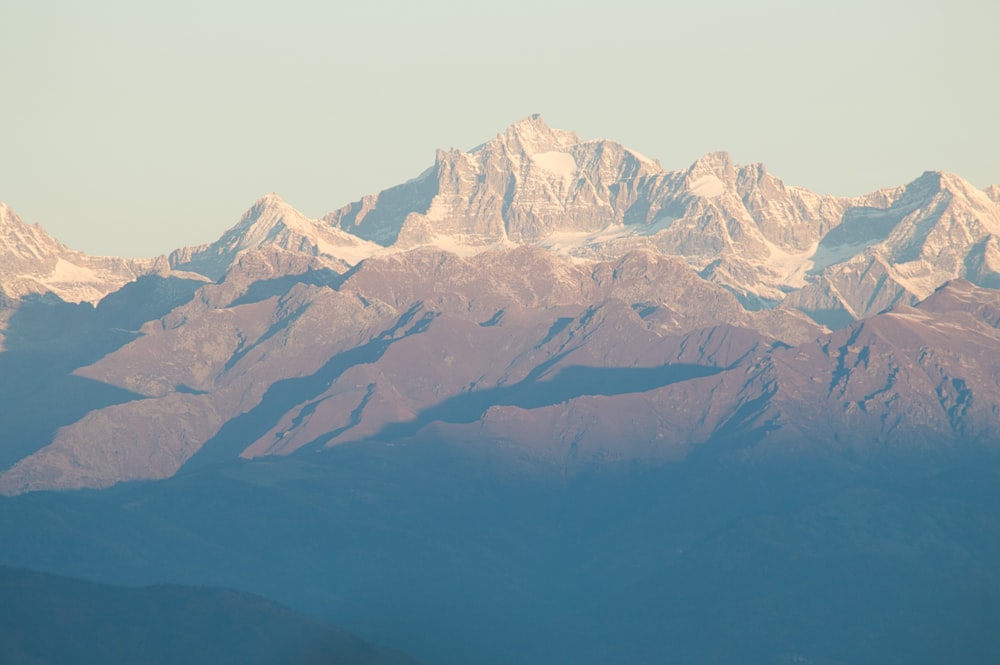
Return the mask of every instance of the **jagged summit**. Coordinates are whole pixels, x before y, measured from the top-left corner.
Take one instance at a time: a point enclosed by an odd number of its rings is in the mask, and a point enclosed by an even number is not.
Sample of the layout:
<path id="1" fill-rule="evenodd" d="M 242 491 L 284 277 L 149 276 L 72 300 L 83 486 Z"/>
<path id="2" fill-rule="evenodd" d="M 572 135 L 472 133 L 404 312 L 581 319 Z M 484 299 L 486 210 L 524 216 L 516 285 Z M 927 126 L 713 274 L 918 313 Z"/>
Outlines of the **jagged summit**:
<path id="1" fill-rule="evenodd" d="M 903 194 L 901 198 L 906 197 L 915 202 L 929 199 L 939 194 L 944 194 L 961 197 L 976 208 L 985 209 L 991 208 L 995 201 L 990 188 L 982 190 L 976 187 L 960 176 L 951 172 L 935 170 L 929 170 L 924 172 L 919 176 L 903 186 Z M 994 186 L 999 190 L 1000 186 Z"/>
<path id="2" fill-rule="evenodd" d="M 273 229 L 278 223 L 300 227 L 311 222 L 305 216 L 287 202 L 277 193 L 271 192 L 257 199 L 254 203 L 241 217 L 235 228 L 245 230 L 252 229 L 258 234 Z"/>
<path id="3" fill-rule="evenodd" d="M 736 170 L 729 151 L 720 150 L 707 153 L 695 161 L 688 170 L 689 174 L 696 175 L 701 175 L 709 173 L 722 177 L 735 177 Z"/>
<path id="4" fill-rule="evenodd" d="M 4 202 L 0 200 L 0 225 L 6 226 L 13 223 L 14 219 L 20 219 L 9 206 Z"/>
<path id="5" fill-rule="evenodd" d="M 540 114 L 534 114 L 511 124 L 502 134 L 497 136 L 497 140 L 524 153 L 529 156 L 540 152 L 567 149 L 581 142 L 579 136 L 573 132 L 550 128 L 542 118 Z"/>
<path id="6" fill-rule="evenodd" d="M 0 202 L 0 240 L 2 240 L 2 250 L 27 260 L 40 259 L 44 254 L 63 247 L 39 226 L 26 224 L 6 203 Z"/>
<path id="7" fill-rule="evenodd" d="M 709 198 L 713 198 L 736 188 L 737 173 L 729 153 L 724 151 L 715 151 L 707 154 L 697 160 L 687 171 L 685 176 L 687 186 L 690 192 L 698 196 Z"/>
<path id="8" fill-rule="evenodd" d="M 789 294 L 808 288 L 798 306 L 829 323 L 820 311 L 830 307 L 849 319 L 900 300 L 921 297 L 942 280 L 968 274 L 979 284 L 992 283 L 993 250 L 988 238 L 997 206 L 992 194 L 978 190 L 951 173 L 927 172 L 908 185 L 855 197 L 826 196 L 786 184 L 760 164 L 736 165 L 727 151 L 709 152 L 684 170 L 665 171 L 659 164 L 611 140 L 582 140 L 576 133 L 550 128 L 537 113 L 519 120 L 473 151 L 438 150 L 434 165 L 415 180 L 366 198 L 325 216 L 325 222 L 396 251 L 428 245 L 465 255 L 524 242 L 581 260 L 611 260 L 642 247 L 683 258 L 705 278 L 731 290 L 748 308 L 770 308 L 784 301 Z M 834 282 L 856 269 L 850 262 L 863 253 L 874 266 L 874 274 L 885 272 L 878 266 L 920 260 L 936 268 L 912 266 L 860 290 L 870 302 L 842 303 Z M 968 225 L 973 247 L 958 237 L 958 250 L 946 249 L 947 261 L 940 256 L 936 218 L 948 211 L 955 234 Z M 808 295 L 808 289 L 823 291 L 825 295 Z"/>
<path id="9" fill-rule="evenodd" d="M 259 211 L 275 209 L 289 209 L 294 210 L 291 205 L 286 202 L 285 199 L 275 192 L 271 192 L 258 198 L 247 212 L 246 215 L 253 214 Z"/>
<path id="10" fill-rule="evenodd" d="M 314 257 L 320 265 L 332 268 L 340 272 L 377 251 L 378 247 L 318 220 L 308 218 L 273 191 L 259 198 L 220 239 L 210 244 L 176 250 L 170 257 L 170 264 L 175 269 L 199 273 L 215 280 L 219 280 L 241 255 L 252 251 L 289 252 Z"/>
<path id="11" fill-rule="evenodd" d="M 38 225 L 25 223 L 7 204 L 0 202 L 0 294 L 16 299 L 26 296 L 51 294 L 66 302 L 88 302 L 95 303 L 108 294 L 140 276 L 166 268 L 161 259 L 126 259 L 115 257 L 94 257 L 71 249 L 59 242 Z"/>
<path id="12" fill-rule="evenodd" d="M 238 222 L 225 233 L 223 237 L 237 251 L 266 241 L 282 226 L 301 228 L 309 224 L 308 219 L 276 193 L 272 192 L 258 198 L 241 216 Z"/>
<path id="13" fill-rule="evenodd" d="M 417 179 L 364 199 L 327 215 L 324 219 L 335 226 L 385 246 L 411 247 L 442 242 L 453 248 L 484 249 L 506 243 L 538 243 L 554 232 L 593 232 L 622 223 L 638 197 L 642 179 L 663 174 L 658 163 L 611 141 L 582 141 L 576 133 L 550 128 L 538 114 L 514 123 L 496 137 L 468 152 L 455 149 L 437 151 L 434 166 Z"/>
<path id="14" fill-rule="evenodd" d="M 585 140 L 573 132 L 550 127 L 539 113 L 519 119 L 473 150 L 437 150 L 433 165 L 411 180 L 348 205 L 317 220 L 306 217 L 275 192 L 260 197 L 216 243 L 176 250 L 170 257 L 170 266 L 220 280 L 242 254 L 260 252 L 306 257 L 295 265 L 323 266 L 341 272 L 373 255 L 423 247 L 465 256 L 521 245 L 537 246 L 575 262 L 614 261 L 633 251 L 651 251 L 683 259 L 703 278 L 727 289 L 749 309 L 767 309 L 786 303 L 835 328 L 894 304 L 924 297 L 945 280 L 963 276 L 982 286 L 1000 281 L 1000 185 L 981 191 L 954 174 L 929 170 L 906 185 L 855 197 L 828 197 L 785 183 L 760 164 L 738 165 L 726 151 L 709 152 L 684 169 L 669 171 L 640 153 L 611 140 Z M 25 275 L 54 275 L 59 244 L 1 206 L 0 223 L 11 267 L 18 261 L 48 260 L 44 266 L 13 272 L 3 284 L 8 294 L 35 292 L 53 280 L 46 278 L 25 287 Z"/>
<path id="15" fill-rule="evenodd" d="M 912 304 L 928 296 L 943 283 L 961 277 L 988 289 L 1000 286 L 1000 208 L 987 194 L 955 175 L 937 171 L 927 171 L 903 187 L 874 193 L 843 212 L 837 225 L 822 237 L 812 258 L 817 279 L 800 290 L 788 295 L 784 303 L 799 308 L 830 327 L 839 327 L 852 320 L 867 317 L 898 304 Z"/>
<path id="16" fill-rule="evenodd" d="M 996 433 L 1000 304 L 1000 187 L 983 192 L 953 174 L 929 171 L 903 186 L 851 198 L 826 196 L 786 184 L 760 164 L 739 165 L 724 151 L 710 153 L 673 172 L 610 140 L 585 140 L 529 115 L 472 150 L 438 150 L 434 164 L 414 179 L 341 208 L 320 220 L 308 218 L 274 192 L 261 197 L 214 243 L 175 251 L 171 266 L 200 274 L 218 283 L 189 285 L 194 297 L 131 329 L 136 339 L 74 373 L 146 397 L 97 409 L 79 421 L 61 423 L 51 442 L 0 475 L 0 491 L 91 485 L 172 474 L 204 445 L 209 456 L 275 454 L 351 441 L 396 440 L 423 431 L 446 438 L 536 443 L 541 439 L 599 456 L 620 431 L 658 455 L 668 453 L 661 435 L 683 446 L 730 431 L 730 420 L 817 441 L 864 431 L 881 440 L 909 441 L 928 432 L 943 440 Z M 72 252 L 4 207 L 0 209 L 0 299 L 12 313 L 21 294 L 79 290 L 101 272 L 97 261 Z M 573 388 L 578 368 L 626 369 L 639 381 L 623 394 L 556 392 L 551 405 L 534 397 Z M 647 382 L 674 361 L 703 365 L 712 371 L 687 381 Z M 891 418 L 905 402 L 905 420 L 925 418 L 899 435 Z M 958 334 L 974 353 L 968 364 L 950 351 Z M 960 398 L 973 416 L 952 419 Z M 850 362 L 861 367 L 849 381 L 843 370 Z"/>

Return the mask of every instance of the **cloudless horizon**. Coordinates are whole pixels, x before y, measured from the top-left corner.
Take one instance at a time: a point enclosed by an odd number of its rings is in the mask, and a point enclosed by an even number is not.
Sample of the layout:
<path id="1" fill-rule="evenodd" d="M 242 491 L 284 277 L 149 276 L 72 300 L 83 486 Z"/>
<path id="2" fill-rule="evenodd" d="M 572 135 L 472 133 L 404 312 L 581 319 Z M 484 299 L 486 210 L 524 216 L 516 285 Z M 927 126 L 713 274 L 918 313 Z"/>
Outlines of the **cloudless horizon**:
<path id="1" fill-rule="evenodd" d="M 1000 88 L 994 83 L 1000 56 L 1000 5 L 970 0 L 803 3 L 780 0 L 668 3 L 634 0 L 615 3 L 511 0 L 503 3 L 386 0 L 371 3 L 226 1 L 146 5 L 124 1 L 8 0 L 0 10 L 7 33 L 0 46 L 4 101 L 1 108 L 0 200 L 74 249 L 94 254 L 149 256 L 216 239 L 259 197 L 273 190 L 312 218 L 415 176 L 433 163 L 435 148 L 472 148 L 530 113 L 540 113 L 550 126 L 577 132 L 583 139 L 612 139 L 654 158 L 669 170 L 685 168 L 706 152 L 726 149 L 737 163 L 762 162 L 785 182 L 828 194 L 853 195 L 908 182 L 927 170 L 952 171 L 979 187 L 1000 183 Z"/>

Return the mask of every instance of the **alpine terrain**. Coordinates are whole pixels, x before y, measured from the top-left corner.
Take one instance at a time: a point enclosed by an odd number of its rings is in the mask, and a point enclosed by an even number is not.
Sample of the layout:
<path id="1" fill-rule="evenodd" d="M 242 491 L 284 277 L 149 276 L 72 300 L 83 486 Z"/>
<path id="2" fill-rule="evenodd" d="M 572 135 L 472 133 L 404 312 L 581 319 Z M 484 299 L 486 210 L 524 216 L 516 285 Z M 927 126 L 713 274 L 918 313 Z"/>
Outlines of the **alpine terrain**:
<path id="1" fill-rule="evenodd" d="M 736 662 L 798 663 L 986 661 L 1000 656 L 1000 525 L 995 514 L 1000 446 L 1000 184 L 981 190 L 954 174 L 928 171 L 903 184 L 854 197 L 832 197 L 787 184 L 760 164 L 739 165 L 717 151 L 678 171 L 609 140 L 583 140 L 532 115 L 472 150 L 438 150 L 432 165 L 413 179 L 310 220 L 275 193 L 261 197 L 218 241 L 151 259 L 93 258 L 64 247 L 0 203 L 0 495 L 0 562 L 123 584 L 176 583 L 231 586 L 267 596 L 431 663 Z"/>

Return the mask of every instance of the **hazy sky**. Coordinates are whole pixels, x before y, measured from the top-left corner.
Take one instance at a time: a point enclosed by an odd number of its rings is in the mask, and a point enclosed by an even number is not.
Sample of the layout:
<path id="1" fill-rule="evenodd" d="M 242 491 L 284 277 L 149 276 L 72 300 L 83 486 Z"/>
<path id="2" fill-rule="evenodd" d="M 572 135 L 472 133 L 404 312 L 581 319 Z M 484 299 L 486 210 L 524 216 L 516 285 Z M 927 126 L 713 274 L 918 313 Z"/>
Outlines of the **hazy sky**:
<path id="1" fill-rule="evenodd" d="M 787 182 L 834 194 L 856 194 L 909 181 L 925 170 L 952 170 L 981 187 L 1000 181 L 999 3 L 988 0 L 684 2 L 558 0 L 403 0 L 356 2 L 217 0 L 146 2 L 139 0 L 2 0 L 0 48 L 0 197 L 29 222 L 39 223 L 69 246 L 97 254 L 153 255 L 217 238 L 260 196 L 274 190 L 309 216 L 320 216 L 362 196 L 414 177 L 433 162 L 435 148 L 472 148 L 528 114 L 540 112 L 551 126 L 575 131 L 585 139 L 612 138 L 661 161 L 665 168 L 684 168 L 706 151 L 728 149 L 739 163 L 760 161 Z"/>

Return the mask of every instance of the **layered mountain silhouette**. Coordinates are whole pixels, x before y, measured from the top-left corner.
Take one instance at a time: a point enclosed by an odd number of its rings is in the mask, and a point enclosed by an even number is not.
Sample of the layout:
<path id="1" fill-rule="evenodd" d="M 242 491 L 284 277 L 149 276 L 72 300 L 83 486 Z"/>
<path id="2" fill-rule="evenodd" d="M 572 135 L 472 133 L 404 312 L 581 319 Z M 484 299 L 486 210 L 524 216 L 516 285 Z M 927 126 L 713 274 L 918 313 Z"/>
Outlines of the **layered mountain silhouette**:
<path id="1" fill-rule="evenodd" d="M 232 591 L 169 585 L 139 588 L 124 588 L 0 565 L 0 594 L 4 599 L 0 613 L 0 662 L 11 663 L 77 664 L 82 662 L 127 663 L 269 665 L 415 665 L 415 661 L 392 651 L 380 649 L 349 634 L 255 596 Z"/>
<path id="2" fill-rule="evenodd" d="M 128 480 L 162 478 L 239 458 L 305 453 L 347 443 L 442 442 L 574 472 L 615 461 L 677 461 L 713 441 L 735 442 L 751 456 L 834 450 L 866 455 L 900 447 L 931 451 L 1000 446 L 1000 201 L 996 186 L 981 191 L 953 174 L 927 172 L 909 184 L 852 198 L 825 196 L 785 184 L 759 164 L 736 166 L 726 153 L 713 153 L 677 172 L 612 141 L 584 141 L 531 115 L 472 151 L 438 151 L 433 166 L 410 181 L 311 220 L 273 193 L 262 198 L 218 241 L 149 261 L 89 257 L 68 250 L 3 207 L 0 253 L 10 257 L 0 273 L 4 384 L 0 407 L 9 423 L 1 451 L 0 492 L 13 494 L 45 489 L 104 487 Z"/>

